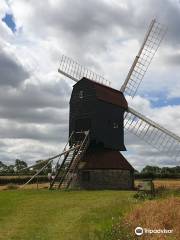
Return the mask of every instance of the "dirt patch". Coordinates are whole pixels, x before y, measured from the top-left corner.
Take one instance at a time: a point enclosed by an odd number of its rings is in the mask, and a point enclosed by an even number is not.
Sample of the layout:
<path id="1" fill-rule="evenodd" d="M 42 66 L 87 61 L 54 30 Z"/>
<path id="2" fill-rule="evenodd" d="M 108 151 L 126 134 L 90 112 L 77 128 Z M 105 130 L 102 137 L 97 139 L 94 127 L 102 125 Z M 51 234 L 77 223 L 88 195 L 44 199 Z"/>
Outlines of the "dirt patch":
<path id="1" fill-rule="evenodd" d="M 47 189 L 49 187 L 49 183 L 41 183 L 43 184 L 38 184 L 38 189 Z M 28 184 L 22 189 L 37 189 L 37 184 Z M 10 190 L 9 187 L 9 185 L 2 185 L 4 186 L 0 186 L 0 190 Z M 22 185 L 16 185 L 17 187 L 17 189 L 21 189 Z"/>

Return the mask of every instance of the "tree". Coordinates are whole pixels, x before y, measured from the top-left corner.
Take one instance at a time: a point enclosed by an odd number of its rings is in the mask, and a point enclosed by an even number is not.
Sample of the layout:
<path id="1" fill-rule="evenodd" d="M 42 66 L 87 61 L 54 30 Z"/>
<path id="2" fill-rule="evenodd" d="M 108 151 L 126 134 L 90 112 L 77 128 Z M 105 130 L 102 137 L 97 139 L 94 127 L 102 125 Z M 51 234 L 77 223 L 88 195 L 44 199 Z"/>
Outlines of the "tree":
<path id="1" fill-rule="evenodd" d="M 168 167 L 164 167 L 161 169 L 161 173 L 162 175 L 165 174 L 169 174 L 170 172 L 170 168 Z"/>
<path id="2" fill-rule="evenodd" d="M 161 178 L 179 178 L 180 176 L 180 166 L 172 167 L 164 167 L 160 168 L 156 166 L 151 166 L 147 165 L 147 166 L 143 168 L 141 172 L 138 176 L 144 177 L 147 178 L 151 177 L 154 178 L 152 177 Z"/>
<path id="3" fill-rule="evenodd" d="M 20 169 L 26 168 L 28 166 L 26 162 L 18 159 L 15 160 L 15 165 L 14 166 L 18 172 Z"/>
<path id="4" fill-rule="evenodd" d="M 10 165 L 8 165 L 7 168 L 7 172 L 8 174 L 12 174 L 12 175 L 16 172 L 14 170 L 15 166 L 12 164 Z"/>
<path id="5" fill-rule="evenodd" d="M 154 174 L 155 174 L 155 175 L 160 173 L 161 172 L 161 168 L 160 168 L 156 166 L 151 166 L 147 165 L 146 167 L 142 169 L 141 173 Z"/>
<path id="6" fill-rule="evenodd" d="M 7 165 L 6 165 L 2 162 L 0 160 L 0 174 L 2 174 L 6 173 L 8 169 Z"/>

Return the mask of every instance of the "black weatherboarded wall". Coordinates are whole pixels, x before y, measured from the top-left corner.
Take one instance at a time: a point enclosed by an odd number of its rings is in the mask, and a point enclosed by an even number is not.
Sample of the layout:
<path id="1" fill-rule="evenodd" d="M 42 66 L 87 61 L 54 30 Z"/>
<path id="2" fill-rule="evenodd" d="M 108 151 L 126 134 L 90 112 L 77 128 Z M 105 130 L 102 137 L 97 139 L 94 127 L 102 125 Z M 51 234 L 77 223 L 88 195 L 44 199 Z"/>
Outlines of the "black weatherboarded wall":
<path id="1" fill-rule="evenodd" d="M 72 131 L 81 131 L 90 130 L 90 140 L 92 145 L 94 144 L 101 145 L 106 148 L 108 148 L 122 151 L 126 150 L 124 144 L 124 133 L 123 122 L 124 112 L 127 108 L 127 103 L 123 95 L 120 91 L 114 89 L 95 82 L 85 78 L 83 78 L 78 82 L 74 85 L 70 101 L 70 116 L 69 133 L 71 134 Z"/>

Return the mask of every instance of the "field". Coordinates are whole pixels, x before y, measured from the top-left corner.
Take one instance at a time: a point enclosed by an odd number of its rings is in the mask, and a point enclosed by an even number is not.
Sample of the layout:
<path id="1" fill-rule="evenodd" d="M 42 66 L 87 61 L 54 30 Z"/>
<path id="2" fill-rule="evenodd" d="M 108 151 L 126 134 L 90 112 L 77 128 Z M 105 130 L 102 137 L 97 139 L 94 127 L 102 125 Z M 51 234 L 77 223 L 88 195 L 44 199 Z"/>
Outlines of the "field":
<path id="1" fill-rule="evenodd" d="M 156 189 L 160 187 L 162 187 L 170 189 L 180 189 L 180 179 L 157 179 L 153 181 Z M 135 182 L 135 186 L 139 184 L 137 183 L 142 180 L 136 180 Z"/>
<path id="2" fill-rule="evenodd" d="M 39 184 L 39 190 L 36 190 L 36 184 L 27 185 L 26 189 L 20 189 L 10 190 L 10 186 L 1 187 L 0 196 L 0 240 L 72 240 L 121 240 L 134 240 L 134 237 L 126 236 L 127 233 L 134 232 L 134 227 L 138 224 L 138 220 L 151 226 L 157 219 L 161 227 L 166 227 L 162 224 L 173 224 L 176 227 L 177 218 L 180 217 L 180 191 L 177 195 L 177 188 L 179 188 L 179 180 L 156 180 L 154 186 L 159 187 L 165 186 L 171 189 L 168 194 L 154 200 L 140 200 L 133 197 L 135 192 L 131 191 L 51 191 L 47 190 L 47 184 Z M 122 220 L 128 223 L 128 229 L 126 229 L 126 233 L 122 235 L 121 230 L 114 238 L 110 233 L 118 231 L 119 225 L 121 229 L 127 226 L 121 225 Z M 152 221 L 152 216 L 148 212 L 154 212 L 155 217 Z M 113 230 L 114 223 L 117 223 L 117 228 Z M 172 192 L 176 190 L 176 195 Z M 136 217 L 141 215 L 141 219 Z M 180 231 L 176 228 L 176 232 Z M 176 211 L 171 211 L 172 208 Z M 168 207 L 168 213 L 166 210 Z M 162 219 L 162 223 L 159 220 Z"/>
<path id="3" fill-rule="evenodd" d="M 173 189 L 180 189 L 180 179 L 158 179 L 153 181 L 155 186 L 155 188 L 164 187 L 164 188 Z M 47 189 L 49 185 L 49 183 L 39 183 L 38 186 L 39 189 Z M 35 183 L 33 184 L 29 184 L 25 186 L 25 189 L 35 189 L 37 188 L 37 184 Z M 4 190 L 9 188 L 9 184 L 5 185 L 0 185 L 0 190 Z M 135 183 L 135 185 L 136 187 L 141 180 L 136 180 Z M 6 176 L 0 176 L 0 178 L 9 178 Z M 11 178 L 18 178 L 14 176 L 14 177 L 12 176 Z M 15 185 L 18 187 L 22 186 L 20 185 Z M 14 184 L 13 185 L 15 186 Z"/>
<path id="4" fill-rule="evenodd" d="M 108 228 L 111 226 L 112 218 L 117 218 L 126 212 L 133 203 L 132 192 L 118 191 L 72 191 L 66 192 L 42 190 L 37 191 L 35 190 L 8 190 L 6 191 L 0 191 L 0 239 L 5 240 L 34 240 L 38 239 L 47 240 L 51 239 L 52 240 L 58 239 L 63 240 L 96 239 L 96 235 L 101 234 Z"/>

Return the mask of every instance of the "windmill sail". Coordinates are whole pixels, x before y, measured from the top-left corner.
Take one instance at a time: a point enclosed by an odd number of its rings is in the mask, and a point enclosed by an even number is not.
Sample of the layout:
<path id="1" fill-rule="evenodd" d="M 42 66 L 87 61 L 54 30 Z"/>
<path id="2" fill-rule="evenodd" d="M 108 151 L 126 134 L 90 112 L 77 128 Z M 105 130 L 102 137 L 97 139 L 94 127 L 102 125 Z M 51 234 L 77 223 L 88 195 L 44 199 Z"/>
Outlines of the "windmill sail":
<path id="1" fill-rule="evenodd" d="M 121 90 L 125 95 L 129 95 L 133 98 L 135 95 L 141 82 L 142 82 L 144 76 L 156 52 L 166 32 L 166 28 L 163 24 L 158 23 L 154 18 L 151 23 L 142 45 L 131 67 L 124 83 L 121 88 Z"/>
<path id="2" fill-rule="evenodd" d="M 90 70 L 84 67 L 75 61 L 68 57 L 63 55 L 60 60 L 60 65 L 58 71 L 58 72 L 71 79 L 77 82 L 84 77 L 88 78 L 89 79 L 100 83 L 106 85 L 110 86 L 110 81 L 106 80 L 105 78 L 98 74 L 97 74 Z"/>
<path id="3" fill-rule="evenodd" d="M 133 109 L 132 108 L 128 108 L 128 112 L 126 113 L 124 121 L 124 125 L 125 129 L 136 135 L 138 137 L 151 145 L 157 149 L 161 151 L 166 152 L 168 156 L 169 155 L 176 158 L 176 159 L 180 158 L 180 137 L 162 127 L 158 124 L 139 113 Z"/>

